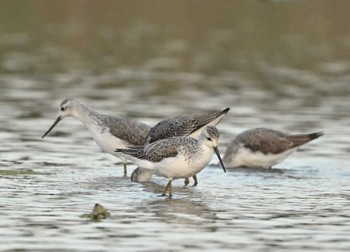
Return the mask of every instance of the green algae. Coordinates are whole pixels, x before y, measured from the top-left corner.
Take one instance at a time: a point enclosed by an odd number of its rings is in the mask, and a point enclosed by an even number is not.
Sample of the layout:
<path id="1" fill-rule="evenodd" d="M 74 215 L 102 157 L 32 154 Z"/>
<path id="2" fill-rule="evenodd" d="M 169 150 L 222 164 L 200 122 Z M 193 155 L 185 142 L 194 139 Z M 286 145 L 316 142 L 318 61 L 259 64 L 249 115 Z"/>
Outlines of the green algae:
<path id="1" fill-rule="evenodd" d="M 26 175 L 49 175 L 52 173 L 44 172 L 39 172 L 29 169 L 8 169 L 4 170 L 0 170 L 0 176 L 9 176 Z"/>
<path id="2" fill-rule="evenodd" d="M 101 205 L 97 203 L 96 203 L 94 207 L 92 212 L 87 214 L 84 214 L 79 217 L 83 218 L 87 218 L 93 221 L 102 221 L 100 220 L 105 219 L 111 216 L 111 214 Z"/>

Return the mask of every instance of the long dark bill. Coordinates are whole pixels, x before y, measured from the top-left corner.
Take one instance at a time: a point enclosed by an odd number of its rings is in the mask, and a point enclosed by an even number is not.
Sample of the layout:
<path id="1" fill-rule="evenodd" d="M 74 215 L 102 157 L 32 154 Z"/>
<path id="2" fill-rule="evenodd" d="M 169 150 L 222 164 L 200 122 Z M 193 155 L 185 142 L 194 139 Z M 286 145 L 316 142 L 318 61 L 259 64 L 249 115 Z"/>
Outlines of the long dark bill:
<path id="1" fill-rule="evenodd" d="M 216 146 L 214 147 L 213 147 L 216 154 L 223 169 L 226 174 L 226 170 L 221 158 L 220 155 L 219 151 L 217 146 Z"/>
<path id="2" fill-rule="evenodd" d="M 55 121 L 53 124 L 48 130 L 42 137 L 42 140 L 57 124 L 61 121 L 62 117 L 60 115 Z"/>

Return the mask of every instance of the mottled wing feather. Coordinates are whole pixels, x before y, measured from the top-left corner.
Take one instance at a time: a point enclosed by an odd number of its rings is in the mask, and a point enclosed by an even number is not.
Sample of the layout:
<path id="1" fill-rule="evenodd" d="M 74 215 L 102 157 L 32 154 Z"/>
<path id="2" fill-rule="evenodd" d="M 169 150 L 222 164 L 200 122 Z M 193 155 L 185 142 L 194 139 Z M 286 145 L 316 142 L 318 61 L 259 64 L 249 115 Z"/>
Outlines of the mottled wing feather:
<path id="1" fill-rule="evenodd" d="M 176 136 L 184 136 L 189 135 L 192 131 L 192 123 L 194 123 L 190 120 L 194 117 L 185 115 L 183 116 L 178 116 L 174 118 L 161 121 L 150 130 L 147 138 L 150 144 L 158 140 L 163 139 L 164 139 Z"/>
<path id="2" fill-rule="evenodd" d="M 168 139 L 160 140 L 146 146 L 132 146 L 126 149 L 118 149 L 114 150 L 117 152 L 121 152 L 128 155 L 141 159 L 147 160 L 155 163 L 159 162 L 165 158 L 171 157 L 175 157 L 178 153 L 178 149 L 177 149 L 181 143 L 181 138 L 170 138 Z"/>
<path id="3" fill-rule="evenodd" d="M 225 110 L 203 115 L 186 115 L 178 116 L 174 118 L 164 120 L 160 122 L 151 129 L 147 137 L 148 142 L 151 143 L 161 139 L 164 139 L 172 137 L 187 136 L 208 124 L 223 114 L 226 114 L 229 110 L 229 108 L 225 109 Z"/>
<path id="4" fill-rule="evenodd" d="M 225 110 L 212 113 L 203 115 L 198 115 L 194 116 L 193 120 L 195 121 L 195 127 L 191 133 L 208 124 L 213 121 L 217 118 L 223 114 L 225 114 L 228 112 L 229 108 L 225 109 Z"/>
<path id="5" fill-rule="evenodd" d="M 174 157 L 178 155 L 178 149 L 181 138 L 170 138 L 168 139 L 160 140 L 153 143 L 147 146 L 145 151 L 146 153 L 146 159 L 153 162 L 159 162 L 165 158 Z"/>
<path id="6" fill-rule="evenodd" d="M 257 128 L 259 129 L 249 130 L 244 132 L 237 137 L 237 140 L 241 142 L 245 147 L 251 149 L 251 151 L 255 152 L 259 151 L 265 154 L 271 153 L 276 154 L 283 152 L 293 147 L 293 142 L 289 140 L 287 135 L 282 132 L 263 128 Z"/>
<path id="7" fill-rule="evenodd" d="M 125 149 L 116 149 L 115 152 L 121 152 L 121 153 L 129 155 L 135 157 L 139 159 L 146 159 L 145 151 L 143 146 L 135 146 Z"/>
<path id="8" fill-rule="evenodd" d="M 132 120 L 125 118 L 121 118 L 110 116 L 104 116 L 103 120 L 106 125 L 110 125 L 109 130 L 111 134 L 125 141 L 130 145 L 143 145 L 145 141 L 147 135 L 151 127 L 143 123 L 142 123 Z"/>

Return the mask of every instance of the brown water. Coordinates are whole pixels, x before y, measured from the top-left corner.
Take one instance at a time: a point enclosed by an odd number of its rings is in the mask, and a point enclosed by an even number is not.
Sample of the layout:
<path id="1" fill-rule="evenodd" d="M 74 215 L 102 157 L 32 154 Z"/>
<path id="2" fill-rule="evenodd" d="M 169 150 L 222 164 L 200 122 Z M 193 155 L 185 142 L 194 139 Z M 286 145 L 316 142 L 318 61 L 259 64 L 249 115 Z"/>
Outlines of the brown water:
<path id="1" fill-rule="evenodd" d="M 0 251 L 6 251 L 188 251 L 202 250 L 255 251 L 350 251 L 350 245 L 350 146 L 350 84 L 350 1 L 315 1 L 88 1 L 0 1 L 0 169 L 23 172 L 16 175 L 7 173 L 0 175 Z M 56 117 L 58 105 L 66 96 L 76 96 L 100 112 L 130 117 L 154 125 L 161 119 L 181 114 L 197 114 L 231 107 L 230 112 L 219 126 L 221 133 L 219 148 L 222 154 L 231 138 L 246 128 L 267 127 L 292 132 L 324 131 L 325 135 L 309 144 L 270 171 L 238 169 L 223 173 L 214 157 L 211 165 L 199 173 L 199 186 L 183 188 L 182 181 L 175 181 L 173 200 L 158 197 L 167 181 L 156 176 L 147 185 L 132 183 L 125 176 L 117 158 L 101 152 L 81 123 L 72 119 L 63 120 L 45 140 L 40 139 Z M 96 223 L 80 218 L 81 214 L 90 212 L 95 203 L 101 203 L 113 217 Z M 33 170 L 36 174 L 29 174 L 26 170 Z M 135 166 L 131 164 L 129 174 Z"/>

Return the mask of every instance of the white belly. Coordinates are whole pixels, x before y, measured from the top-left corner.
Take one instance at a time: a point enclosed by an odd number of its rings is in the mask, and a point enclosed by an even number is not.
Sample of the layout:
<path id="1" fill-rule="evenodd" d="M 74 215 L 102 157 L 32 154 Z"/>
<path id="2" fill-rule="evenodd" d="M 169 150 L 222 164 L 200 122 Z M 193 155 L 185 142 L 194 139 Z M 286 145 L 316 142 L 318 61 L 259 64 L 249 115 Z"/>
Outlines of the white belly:
<path id="1" fill-rule="evenodd" d="M 121 153 L 117 153 L 116 154 L 115 149 L 120 148 L 127 148 L 128 145 L 127 142 L 120 139 L 111 134 L 110 133 L 110 132 L 106 130 L 101 133 L 98 131 L 96 131 L 96 128 L 92 128 L 94 129 L 89 129 L 92 135 L 94 140 L 100 148 L 103 151 L 111 154 L 115 156 L 116 156 L 122 160 L 122 162 L 126 162 L 127 159 L 125 155 Z"/>
<path id="2" fill-rule="evenodd" d="M 187 160 L 182 156 L 167 158 L 158 163 L 154 163 L 153 166 L 155 173 L 160 176 L 173 179 L 186 178 L 193 176 L 198 173 L 206 167 L 209 163 L 212 158 L 213 152 L 212 148 L 203 148 L 200 154 L 194 157 L 189 160 Z"/>
<path id="3" fill-rule="evenodd" d="M 244 148 L 241 148 L 237 153 L 230 164 L 228 164 L 228 167 L 242 167 L 263 168 L 269 168 L 276 164 L 281 162 L 282 161 L 296 150 L 295 148 L 278 154 L 264 154 L 260 152 L 253 152 L 248 149 Z"/>

